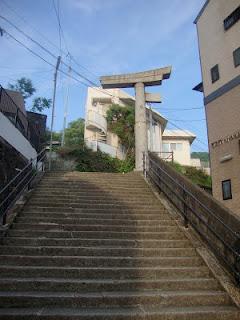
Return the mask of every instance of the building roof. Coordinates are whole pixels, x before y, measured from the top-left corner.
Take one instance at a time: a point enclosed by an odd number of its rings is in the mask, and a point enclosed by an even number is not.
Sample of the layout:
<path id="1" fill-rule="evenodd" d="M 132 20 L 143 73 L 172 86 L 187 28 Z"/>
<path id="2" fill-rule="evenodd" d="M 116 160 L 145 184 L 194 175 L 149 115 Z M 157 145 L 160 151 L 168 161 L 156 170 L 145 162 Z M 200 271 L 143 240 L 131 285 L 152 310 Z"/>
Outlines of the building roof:
<path id="1" fill-rule="evenodd" d="M 187 130 L 165 130 L 163 133 L 163 138 L 168 138 L 172 139 L 175 138 L 180 138 L 189 140 L 191 144 L 195 139 L 196 137 L 196 135 L 191 132 Z"/>
<path id="2" fill-rule="evenodd" d="M 19 92 L 7 89 L 5 89 L 6 93 L 10 96 L 13 101 L 22 112 L 26 115 L 26 111 L 25 106 L 24 99 L 21 93 Z"/>
<path id="3" fill-rule="evenodd" d="M 197 23 L 199 19 L 202 15 L 210 1 L 211 0 L 206 0 L 206 1 L 202 8 L 198 14 L 195 20 L 194 19 L 194 24 L 198 24 Z"/>

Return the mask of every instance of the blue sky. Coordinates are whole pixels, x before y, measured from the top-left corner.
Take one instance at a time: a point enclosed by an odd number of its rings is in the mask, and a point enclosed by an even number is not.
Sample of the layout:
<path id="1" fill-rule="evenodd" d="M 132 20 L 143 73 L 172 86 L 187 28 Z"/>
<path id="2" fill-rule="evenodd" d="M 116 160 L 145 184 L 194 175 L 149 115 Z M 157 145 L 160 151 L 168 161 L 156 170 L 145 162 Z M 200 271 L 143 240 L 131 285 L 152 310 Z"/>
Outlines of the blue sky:
<path id="1" fill-rule="evenodd" d="M 73 68 L 96 83 L 99 75 L 140 71 L 172 65 L 172 77 L 157 88 L 147 88 L 148 92 L 159 92 L 163 100 L 162 105 L 155 105 L 164 116 L 180 128 L 187 129 L 196 134 L 198 138 L 192 147 L 192 151 L 202 151 L 207 150 L 207 135 L 204 109 L 182 110 L 188 108 L 203 108 L 203 98 L 200 93 L 192 91 L 193 87 L 201 81 L 201 76 L 198 52 L 196 27 L 193 23 L 194 19 L 206 0 L 68 0 L 55 0 L 55 5 L 60 7 L 60 19 L 64 37 L 61 42 L 63 59 L 67 62 L 66 54 L 68 50 L 78 63 L 72 62 Z M 0 14 L 8 19 L 56 55 L 61 54 L 57 19 L 52 0 L 33 1 L 29 0 L 0 0 Z M 36 95 L 51 98 L 53 82 L 53 68 L 33 55 L 13 40 L 6 36 L 0 37 L 0 83 L 5 87 L 9 83 L 23 76 L 31 78 L 37 90 Z M 84 111 L 86 95 L 86 87 L 71 79 L 70 84 L 69 109 L 68 121 L 84 116 Z M 61 130 L 63 121 L 63 111 L 64 101 L 66 97 L 67 79 L 64 75 L 59 74 L 56 105 L 55 130 Z M 0 18 L 0 26 L 52 64 L 57 63 L 54 59 L 7 23 Z M 67 71 L 63 65 L 62 69 Z"/>

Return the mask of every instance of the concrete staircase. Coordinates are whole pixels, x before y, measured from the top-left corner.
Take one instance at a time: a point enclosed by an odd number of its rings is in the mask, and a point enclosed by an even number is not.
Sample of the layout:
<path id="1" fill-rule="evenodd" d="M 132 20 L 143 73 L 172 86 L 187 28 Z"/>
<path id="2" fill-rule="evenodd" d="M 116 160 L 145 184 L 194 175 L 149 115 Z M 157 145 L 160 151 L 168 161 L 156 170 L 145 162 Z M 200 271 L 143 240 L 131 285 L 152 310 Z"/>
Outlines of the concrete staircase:
<path id="1" fill-rule="evenodd" d="M 240 319 L 238 309 L 217 281 L 191 244 L 139 174 L 77 173 L 54 172 L 46 174 L 22 212 L 18 216 L 0 248 L 0 319 L 27 319 L 68 320 L 73 319 L 130 320 L 144 319 L 185 320 L 191 319 L 198 320 L 235 320 Z"/>

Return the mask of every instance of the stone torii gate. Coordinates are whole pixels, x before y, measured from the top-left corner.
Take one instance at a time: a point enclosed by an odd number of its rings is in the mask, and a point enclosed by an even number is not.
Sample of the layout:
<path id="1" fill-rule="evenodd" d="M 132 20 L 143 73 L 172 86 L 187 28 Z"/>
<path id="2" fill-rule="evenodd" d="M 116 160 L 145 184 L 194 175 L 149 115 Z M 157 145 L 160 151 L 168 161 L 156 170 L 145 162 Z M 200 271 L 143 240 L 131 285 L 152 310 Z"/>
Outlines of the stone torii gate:
<path id="1" fill-rule="evenodd" d="M 104 76 L 100 77 L 100 81 L 102 85 L 103 89 L 122 88 L 128 88 L 135 87 L 135 169 L 139 171 L 139 170 L 143 170 L 143 153 L 148 151 L 147 125 L 145 104 L 148 102 L 161 102 L 160 95 L 157 94 L 145 93 L 145 86 L 150 86 L 161 85 L 162 81 L 169 78 L 171 73 L 171 67 L 164 67 L 166 68 L 161 68 L 143 72 L 127 74 L 108 76 Z"/>

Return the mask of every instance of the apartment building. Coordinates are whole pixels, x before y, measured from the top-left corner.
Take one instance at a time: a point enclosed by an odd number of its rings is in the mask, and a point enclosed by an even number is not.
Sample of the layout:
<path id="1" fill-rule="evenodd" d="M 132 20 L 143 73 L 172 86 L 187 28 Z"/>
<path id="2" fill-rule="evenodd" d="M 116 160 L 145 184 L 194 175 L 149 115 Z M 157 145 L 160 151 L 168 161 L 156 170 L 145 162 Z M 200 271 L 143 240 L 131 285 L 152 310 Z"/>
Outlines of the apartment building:
<path id="1" fill-rule="evenodd" d="M 239 199 L 240 195 L 240 0 L 207 0 L 195 21 L 197 27 L 202 76 L 202 82 L 193 89 L 203 92 L 207 123 L 210 156 L 212 180 L 213 180 L 213 196 L 240 215 L 240 203 Z"/>
<path id="2" fill-rule="evenodd" d="M 120 159 L 125 159 L 125 151 L 119 141 L 118 136 L 111 132 L 108 128 L 106 117 L 107 111 L 112 104 L 118 104 L 123 107 L 128 106 L 134 107 L 135 102 L 135 98 L 124 91 L 120 89 L 97 90 L 100 88 L 88 88 L 87 101 L 86 99 L 85 135 L 84 133 L 85 143 L 93 150 L 100 150 Z M 149 106 L 146 105 L 147 122 L 148 132 L 148 148 L 150 151 L 158 153 L 161 158 L 171 160 L 172 154 L 174 161 L 184 165 L 191 165 L 190 147 L 195 138 L 195 135 L 188 131 L 174 130 L 166 130 L 167 120 L 160 113 L 155 110 L 150 110 Z"/>

